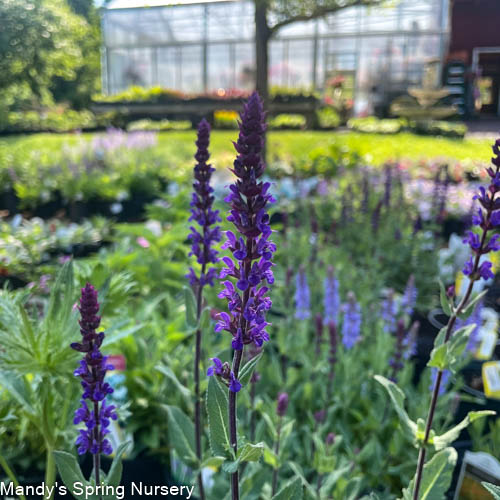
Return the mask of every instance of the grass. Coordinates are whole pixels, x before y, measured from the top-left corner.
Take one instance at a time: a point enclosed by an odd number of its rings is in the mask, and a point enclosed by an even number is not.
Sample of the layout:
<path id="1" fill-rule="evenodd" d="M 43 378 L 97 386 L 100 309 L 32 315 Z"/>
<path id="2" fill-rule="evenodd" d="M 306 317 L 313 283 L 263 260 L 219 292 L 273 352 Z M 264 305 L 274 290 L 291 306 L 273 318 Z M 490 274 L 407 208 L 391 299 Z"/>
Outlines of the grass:
<path id="1" fill-rule="evenodd" d="M 489 161 L 491 152 L 491 140 L 474 138 L 462 140 L 419 136 L 408 133 L 393 135 L 365 134 L 349 132 L 307 131 L 274 131 L 268 133 L 268 162 L 298 163 L 318 154 L 323 154 L 335 149 L 359 155 L 363 163 L 378 165 L 390 160 L 432 160 L 460 162 L 466 167 L 472 167 L 477 163 L 485 163 Z M 77 143 L 81 137 L 90 138 L 91 134 L 36 134 L 24 136 L 12 136 L 0 138 L 0 158 L 5 165 L 17 163 L 35 155 L 41 164 L 57 161 L 57 157 L 64 147 Z M 159 133 L 158 151 L 173 168 L 183 167 L 191 164 L 194 151 L 195 131 L 172 131 Z M 230 141 L 237 140 L 237 131 L 213 131 L 211 141 L 212 162 L 217 168 L 230 166 L 234 158 L 234 149 Z"/>

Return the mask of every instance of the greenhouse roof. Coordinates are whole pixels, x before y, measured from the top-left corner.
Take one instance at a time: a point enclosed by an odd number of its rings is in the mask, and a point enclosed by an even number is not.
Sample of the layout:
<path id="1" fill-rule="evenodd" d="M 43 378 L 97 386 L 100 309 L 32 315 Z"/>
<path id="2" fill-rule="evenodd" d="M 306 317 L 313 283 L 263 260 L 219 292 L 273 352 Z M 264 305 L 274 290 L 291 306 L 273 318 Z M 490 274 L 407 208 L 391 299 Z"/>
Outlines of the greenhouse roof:
<path id="1" fill-rule="evenodd" d="M 187 5 L 222 2 L 233 1 L 236 0 L 112 0 L 105 8 L 109 10 L 112 9 L 125 9 L 140 8 L 159 7 L 168 6 Z"/>

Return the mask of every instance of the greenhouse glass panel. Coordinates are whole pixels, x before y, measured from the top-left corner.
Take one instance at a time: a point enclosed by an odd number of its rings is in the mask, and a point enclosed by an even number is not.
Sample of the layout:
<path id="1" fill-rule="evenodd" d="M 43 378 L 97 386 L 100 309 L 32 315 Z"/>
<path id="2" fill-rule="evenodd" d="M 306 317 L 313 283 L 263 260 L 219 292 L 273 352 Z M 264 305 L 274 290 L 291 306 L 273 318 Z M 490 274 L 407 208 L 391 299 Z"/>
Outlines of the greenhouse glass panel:
<path id="1" fill-rule="evenodd" d="M 254 85 L 255 72 L 254 35 L 254 3 L 248 0 L 112 0 L 102 11 L 103 43 L 103 87 L 107 93 L 118 92 L 133 84 L 148 86 L 159 85 L 187 92 L 224 91 L 228 89 L 251 89 Z M 314 21 L 293 23 L 278 31 L 269 46 L 269 79 L 270 85 L 325 88 L 325 83 L 335 72 L 348 74 L 357 98 L 382 87 L 384 94 L 421 80 L 424 65 L 431 60 L 442 59 L 448 36 L 448 14 L 449 0 L 402 0 L 380 7 L 352 7 Z"/>

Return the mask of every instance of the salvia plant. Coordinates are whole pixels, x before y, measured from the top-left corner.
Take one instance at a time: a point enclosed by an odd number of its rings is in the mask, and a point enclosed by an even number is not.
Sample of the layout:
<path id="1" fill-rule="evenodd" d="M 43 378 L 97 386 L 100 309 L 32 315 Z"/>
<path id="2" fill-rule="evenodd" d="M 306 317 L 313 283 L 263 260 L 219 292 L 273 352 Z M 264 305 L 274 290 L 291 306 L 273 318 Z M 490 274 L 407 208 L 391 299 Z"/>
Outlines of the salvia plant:
<path id="1" fill-rule="evenodd" d="M 448 465 L 455 464 L 457 457 L 456 451 L 449 446 L 469 423 L 481 417 L 495 413 L 490 411 L 470 412 L 466 418 L 455 427 L 441 435 L 436 434 L 432 426 L 439 396 L 444 394 L 449 379 L 458 369 L 476 324 L 465 324 L 475 310 L 485 292 L 473 297 L 474 283 L 479 280 L 487 280 L 494 277 L 491 261 L 486 258 L 488 254 L 499 250 L 498 234 L 491 235 L 492 231 L 500 225 L 500 199 L 496 196 L 500 189 L 500 138 L 493 146 L 492 166 L 486 170 L 491 183 L 486 187 L 480 187 L 475 199 L 479 201 L 479 206 L 472 220 L 477 229 L 468 232 L 464 242 L 470 247 L 471 255 L 464 266 L 463 273 L 468 279 L 468 283 L 462 296 L 457 298 L 453 287 L 447 291 L 442 283 L 440 296 L 442 309 L 449 317 L 448 323 L 439 333 L 435 340 L 428 365 L 432 368 L 432 376 L 431 387 L 432 395 L 426 420 L 412 421 L 404 409 L 404 394 L 394 383 L 382 377 L 376 378 L 387 390 L 406 432 L 412 435 L 419 450 L 416 473 L 408 488 L 403 491 L 403 498 L 414 500 L 436 498 L 444 494 L 449 485 L 452 469 Z M 412 278 L 406 288 L 402 303 L 403 310 L 408 314 L 412 313 L 417 294 Z M 433 448 L 437 453 L 426 463 L 427 453 Z M 456 329 L 457 322 L 462 322 L 466 326 Z M 441 475 L 441 481 L 435 481 Z"/>
<path id="2" fill-rule="evenodd" d="M 105 337 L 105 332 L 96 332 L 100 324 L 98 291 L 88 282 L 82 290 L 78 308 L 81 318 L 79 322 L 82 342 L 72 342 L 70 348 L 84 355 L 73 375 L 80 378 L 83 391 L 81 405 L 75 412 L 73 421 L 75 425 L 84 424 L 84 428 L 80 429 L 76 442 L 78 454 L 90 453 L 93 458 L 93 471 L 90 480 L 85 479 L 78 463 L 72 454 L 62 451 L 53 452 L 62 479 L 69 491 L 77 498 L 91 497 L 97 499 L 109 498 L 109 493 L 113 494 L 114 488 L 120 484 L 121 476 L 121 460 L 129 443 L 122 444 L 116 452 L 112 465 L 106 476 L 101 470 L 101 454 L 110 455 L 113 451 L 111 444 L 107 437 L 111 420 L 117 420 L 116 406 L 106 403 L 107 396 L 113 393 L 113 388 L 104 380 L 107 372 L 115 368 L 108 361 L 108 356 L 102 354 L 101 347 Z M 75 484 L 81 487 L 75 490 Z"/>
<path id="3" fill-rule="evenodd" d="M 202 434 L 200 380 L 200 366 L 202 342 L 202 329 L 199 324 L 202 312 L 203 302 L 203 289 L 205 285 L 213 286 L 216 275 L 216 268 L 212 265 L 218 262 L 218 252 L 213 248 L 213 244 L 221 240 L 220 227 L 216 224 L 221 221 L 217 210 L 213 209 L 214 198 L 213 189 L 210 184 L 211 176 L 215 169 L 208 162 L 210 154 L 208 150 L 210 134 L 210 126 L 204 118 L 198 126 L 195 158 L 197 163 L 194 169 L 194 178 L 190 221 L 196 221 L 200 229 L 191 226 L 191 232 L 189 238 L 192 243 L 190 255 L 195 255 L 198 263 L 201 267 L 199 277 L 192 267 L 187 276 L 195 292 L 196 300 L 196 322 L 194 368 L 195 426 L 195 442 L 197 459 L 202 461 L 202 445 L 201 440 Z M 200 471 L 198 475 L 198 487 L 201 500 L 205 498 L 202 476 Z"/>

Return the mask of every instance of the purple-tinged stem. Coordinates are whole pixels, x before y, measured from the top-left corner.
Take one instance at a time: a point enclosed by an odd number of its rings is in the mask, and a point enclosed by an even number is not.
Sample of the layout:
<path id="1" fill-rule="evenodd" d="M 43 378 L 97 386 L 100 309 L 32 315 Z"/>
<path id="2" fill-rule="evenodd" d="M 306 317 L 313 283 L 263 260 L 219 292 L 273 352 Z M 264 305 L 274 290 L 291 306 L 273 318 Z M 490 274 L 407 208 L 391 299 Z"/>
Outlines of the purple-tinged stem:
<path id="1" fill-rule="evenodd" d="M 277 437 L 275 445 L 275 452 L 276 456 L 279 456 L 280 446 L 280 442 L 282 423 L 282 418 L 280 415 L 279 419 L 277 431 Z M 273 497 L 276 493 L 278 482 L 278 468 L 276 467 L 273 472 L 272 487 L 272 495 Z"/>

